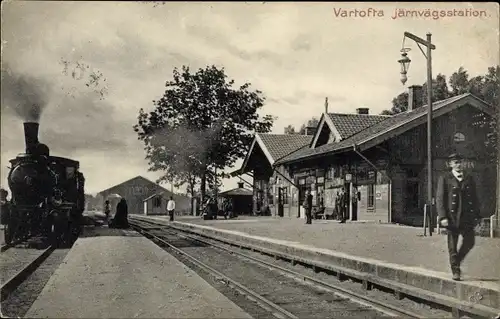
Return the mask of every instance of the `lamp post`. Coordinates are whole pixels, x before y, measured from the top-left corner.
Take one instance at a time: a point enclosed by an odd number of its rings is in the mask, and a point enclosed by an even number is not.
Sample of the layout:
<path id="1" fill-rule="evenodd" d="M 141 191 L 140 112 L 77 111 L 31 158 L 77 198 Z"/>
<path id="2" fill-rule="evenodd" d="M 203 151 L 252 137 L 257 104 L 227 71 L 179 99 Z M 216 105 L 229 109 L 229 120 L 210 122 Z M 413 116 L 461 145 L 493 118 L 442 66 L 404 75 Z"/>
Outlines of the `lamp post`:
<path id="1" fill-rule="evenodd" d="M 426 41 L 408 32 L 404 32 L 402 54 L 402 58 L 398 61 L 401 65 L 401 81 L 404 85 L 407 80 L 407 73 L 411 60 L 406 56 L 409 49 L 404 47 L 404 41 L 407 37 L 416 42 L 423 55 L 426 57 L 427 63 L 427 109 L 428 107 L 427 116 L 427 168 L 428 172 L 427 201 L 427 212 L 429 221 L 429 235 L 432 236 L 433 204 L 434 204 L 433 197 L 433 180 L 432 135 L 432 63 L 431 54 L 432 50 L 436 48 L 431 42 L 431 33 L 427 33 Z M 427 48 L 427 54 L 422 49 L 420 44 Z"/>

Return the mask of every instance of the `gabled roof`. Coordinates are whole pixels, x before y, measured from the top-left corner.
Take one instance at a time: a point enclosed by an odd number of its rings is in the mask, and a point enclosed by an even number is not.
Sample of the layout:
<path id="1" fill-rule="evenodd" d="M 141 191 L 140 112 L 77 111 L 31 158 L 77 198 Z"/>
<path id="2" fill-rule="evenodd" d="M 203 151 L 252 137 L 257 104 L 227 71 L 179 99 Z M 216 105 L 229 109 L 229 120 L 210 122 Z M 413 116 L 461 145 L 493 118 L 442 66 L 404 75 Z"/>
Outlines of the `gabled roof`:
<path id="1" fill-rule="evenodd" d="M 317 140 L 322 132 L 325 124 L 335 136 L 337 141 L 343 140 L 365 129 L 386 119 L 391 116 L 385 115 L 353 114 L 333 113 L 323 113 L 319 121 L 315 135 L 310 144 L 311 149 L 312 148 L 316 147 Z"/>
<path id="2" fill-rule="evenodd" d="M 298 148 L 309 144 L 313 136 L 309 135 L 289 134 L 258 134 L 258 135 L 264 146 L 270 154 L 272 158 L 273 162 L 285 156 L 294 151 Z"/>
<path id="3" fill-rule="evenodd" d="M 110 187 L 97 193 L 99 196 L 99 194 L 107 192 L 116 187 L 121 186 L 124 184 L 126 184 L 138 179 L 141 179 L 147 182 L 155 185 L 159 187 L 162 191 L 166 192 L 170 192 L 169 191 L 156 183 L 144 177 L 139 175 L 139 176 L 134 177 L 121 183 Z"/>
<path id="4" fill-rule="evenodd" d="M 363 130 L 340 142 L 323 145 L 316 148 L 301 148 L 276 162 L 275 165 L 316 157 L 329 153 L 335 153 L 353 149 L 355 146 L 362 149 L 366 149 L 392 137 L 399 135 L 421 124 L 426 122 L 426 118 L 428 107 L 425 105 L 414 110 L 400 113 L 385 119 Z M 480 99 L 469 93 L 460 95 L 433 103 L 433 119 L 464 105 L 468 104 L 488 114 L 493 115 L 493 111 L 492 107 Z"/>
<path id="5" fill-rule="evenodd" d="M 243 172 L 256 145 L 261 148 L 270 164 L 273 165 L 278 160 L 300 148 L 309 144 L 314 136 L 310 135 L 285 134 L 256 133 L 254 139 L 242 165 L 240 172 Z"/>
<path id="6" fill-rule="evenodd" d="M 381 115 L 357 114 L 350 114 L 328 113 L 328 116 L 338 132 L 342 140 L 347 138 L 365 129 L 386 119 L 391 116 Z"/>

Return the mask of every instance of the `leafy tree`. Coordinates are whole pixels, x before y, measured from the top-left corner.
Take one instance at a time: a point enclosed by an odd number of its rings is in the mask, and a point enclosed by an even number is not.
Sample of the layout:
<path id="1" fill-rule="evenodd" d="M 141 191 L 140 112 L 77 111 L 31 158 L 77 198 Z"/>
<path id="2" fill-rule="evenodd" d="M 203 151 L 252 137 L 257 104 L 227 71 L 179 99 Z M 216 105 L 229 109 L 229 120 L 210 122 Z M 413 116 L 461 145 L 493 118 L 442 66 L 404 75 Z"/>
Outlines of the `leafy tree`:
<path id="1" fill-rule="evenodd" d="M 454 72 L 452 76 L 450 78 L 450 86 L 452 89 L 452 96 L 454 96 L 462 94 L 467 92 L 468 85 L 469 83 L 468 78 L 469 76 L 467 71 L 462 67 L 460 67 L 457 72 Z"/>
<path id="2" fill-rule="evenodd" d="M 190 193 L 195 193 L 195 185 L 199 180 L 201 197 L 205 197 L 207 184 L 214 185 L 218 175 L 224 178 L 223 168 L 232 167 L 237 160 L 244 157 L 254 132 L 270 132 L 275 118 L 269 115 L 261 117 L 256 113 L 263 105 L 265 99 L 260 91 L 251 91 L 249 82 L 234 88 L 234 80 L 228 80 L 224 69 L 212 65 L 192 73 L 188 66 L 184 66 L 180 69 L 173 69 L 173 80 L 166 82 L 166 90 L 159 100 L 153 101 L 154 109 L 149 112 L 139 109 L 138 124 L 133 126 L 139 140 L 143 141 L 150 171 L 160 171 L 164 173 L 160 180 L 174 181 L 178 185 L 189 183 Z"/>
<path id="3" fill-rule="evenodd" d="M 393 107 L 389 110 L 385 110 L 380 114 L 385 115 L 393 115 L 398 113 L 405 112 L 408 108 L 408 98 L 409 94 L 406 92 L 402 92 L 404 93 L 400 93 L 397 97 L 393 98 L 392 103 Z"/>
<path id="4" fill-rule="evenodd" d="M 450 94 L 445 76 L 441 74 L 437 74 L 436 79 L 433 79 L 432 88 L 432 102 L 434 102 L 446 99 L 450 97 Z M 423 85 L 422 92 L 422 101 L 423 105 L 427 105 L 427 83 L 426 81 Z"/>
<path id="5" fill-rule="evenodd" d="M 307 122 L 307 127 L 317 127 L 318 123 L 319 125 L 319 120 L 315 117 L 314 117 Z M 304 135 L 306 130 L 306 124 L 302 124 L 302 125 L 298 133 L 299 134 Z"/>
<path id="6" fill-rule="evenodd" d="M 288 125 L 288 126 L 284 128 L 284 134 L 296 134 L 295 129 L 292 125 Z"/>
<path id="7" fill-rule="evenodd" d="M 297 134 L 304 135 L 305 133 L 306 127 L 315 127 L 319 124 L 319 120 L 315 117 L 314 117 L 309 120 L 308 120 L 307 124 L 302 124 L 301 128 L 297 131 L 295 131 L 295 129 L 292 125 L 288 125 L 288 126 L 284 128 L 284 133 L 287 134 Z"/>

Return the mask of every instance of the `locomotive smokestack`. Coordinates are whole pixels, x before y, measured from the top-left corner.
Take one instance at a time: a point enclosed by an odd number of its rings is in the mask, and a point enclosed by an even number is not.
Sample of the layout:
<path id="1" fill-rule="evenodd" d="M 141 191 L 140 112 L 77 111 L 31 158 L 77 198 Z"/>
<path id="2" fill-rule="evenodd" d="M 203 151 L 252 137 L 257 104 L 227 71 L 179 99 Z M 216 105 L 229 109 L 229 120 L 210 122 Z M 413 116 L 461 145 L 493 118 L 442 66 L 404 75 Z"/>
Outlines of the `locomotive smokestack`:
<path id="1" fill-rule="evenodd" d="M 28 154 L 32 154 L 35 148 L 39 142 L 38 139 L 39 123 L 33 122 L 25 122 L 24 125 L 25 142 L 26 146 L 26 153 Z"/>

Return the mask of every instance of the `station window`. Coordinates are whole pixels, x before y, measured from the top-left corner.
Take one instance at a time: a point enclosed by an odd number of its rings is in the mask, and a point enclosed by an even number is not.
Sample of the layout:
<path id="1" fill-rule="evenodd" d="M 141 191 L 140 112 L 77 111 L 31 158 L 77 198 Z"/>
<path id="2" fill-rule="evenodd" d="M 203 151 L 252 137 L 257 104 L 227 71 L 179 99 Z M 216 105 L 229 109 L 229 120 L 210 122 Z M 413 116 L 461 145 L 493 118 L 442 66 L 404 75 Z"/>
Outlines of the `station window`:
<path id="1" fill-rule="evenodd" d="M 283 204 L 287 205 L 288 203 L 289 205 L 288 192 L 288 187 L 284 187 L 283 189 L 282 187 Z"/>
<path id="2" fill-rule="evenodd" d="M 375 204 L 374 197 L 375 194 L 374 187 L 375 189 L 374 184 L 369 184 L 367 188 L 367 208 L 370 209 L 374 209 L 374 202 Z"/>
<path id="3" fill-rule="evenodd" d="M 160 196 L 158 196 L 154 198 L 153 202 L 153 206 L 156 207 L 161 207 L 161 203 L 162 199 Z"/>

